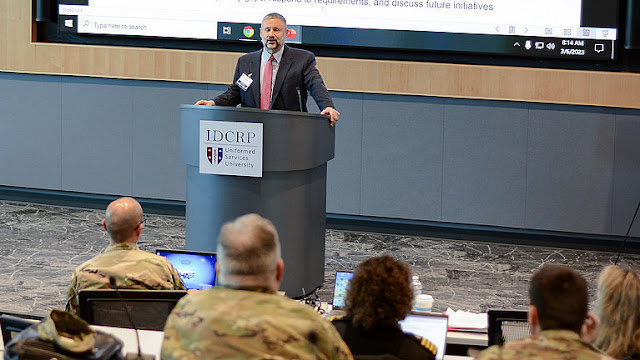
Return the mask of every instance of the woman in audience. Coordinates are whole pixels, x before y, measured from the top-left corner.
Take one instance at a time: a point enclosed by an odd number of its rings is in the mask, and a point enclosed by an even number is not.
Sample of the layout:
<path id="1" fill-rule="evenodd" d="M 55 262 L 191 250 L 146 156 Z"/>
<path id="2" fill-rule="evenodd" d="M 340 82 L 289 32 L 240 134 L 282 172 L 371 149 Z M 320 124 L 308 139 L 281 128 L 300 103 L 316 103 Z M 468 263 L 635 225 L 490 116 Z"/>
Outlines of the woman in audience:
<path id="1" fill-rule="evenodd" d="M 411 311 L 413 300 L 413 291 L 411 285 L 411 273 L 407 265 L 387 255 L 367 259 L 358 266 L 349 284 L 346 300 L 346 317 L 334 318 L 330 319 L 353 354 L 356 359 L 374 355 L 386 355 L 390 358 L 411 359 L 434 359 L 437 349 L 430 341 L 413 335 L 403 333 L 398 322 L 406 317 Z"/>
<path id="2" fill-rule="evenodd" d="M 601 322 L 599 330 L 594 345 L 612 357 L 625 360 L 640 359 L 640 274 L 630 270 L 626 270 L 616 265 L 612 265 L 605 268 L 600 275 L 598 285 L 598 297 L 595 310 Z"/>

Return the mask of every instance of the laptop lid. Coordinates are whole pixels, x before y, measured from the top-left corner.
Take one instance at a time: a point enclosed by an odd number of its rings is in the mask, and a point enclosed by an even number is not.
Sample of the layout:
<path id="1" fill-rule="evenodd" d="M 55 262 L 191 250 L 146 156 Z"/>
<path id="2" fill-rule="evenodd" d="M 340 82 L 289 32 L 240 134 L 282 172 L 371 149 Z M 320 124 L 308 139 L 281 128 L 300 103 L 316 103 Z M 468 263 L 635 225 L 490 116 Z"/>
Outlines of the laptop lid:
<path id="1" fill-rule="evenodd" d="M 212 252 L 166 249 L 156 249 L 156 255 L 166 257 L 176 269 L 187 289 L 206 289 L 214 286 L 216 277 L 215 269 L 216 257 L 216 253 Z"/>
<path id="2" fill-rule="evenodd" d="M 332 301 L 332 308 L 337 310 L 345 308 L 346 297 L 348 286 L 350 281 L 353 276 L 353 271 L 339 270 L 335 274 L 334 283 L 334 287 Z"/>
<path id="3" fill-rule="evenodd" d="M 417 335 L 427 339 L 433 343 L 437 348 L 436 360 L 442 360 L 445 353 L 447 331 L 448 329 L 448 316 L 443 314 L 433 313 L 412 313 L 403 320 L 400 323 L 403 332 Z"/>

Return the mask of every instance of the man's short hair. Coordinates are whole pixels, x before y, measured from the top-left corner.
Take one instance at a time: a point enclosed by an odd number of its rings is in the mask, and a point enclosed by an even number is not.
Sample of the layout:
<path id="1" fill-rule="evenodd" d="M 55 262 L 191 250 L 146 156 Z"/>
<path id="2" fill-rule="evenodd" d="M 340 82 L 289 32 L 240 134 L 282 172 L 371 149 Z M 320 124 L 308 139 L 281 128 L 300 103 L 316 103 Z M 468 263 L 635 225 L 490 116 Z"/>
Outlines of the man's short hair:
<path id="1" fill-rule="evenodd" d="M 347 316 L 352 318 L 352 323 L 356 326 L 370 328 L 379 326 L 386 327 L 398 327 L 398 321 L 404 319 L 411 311 L 413 300 L 413 292 L 411 286 L 411 273 L 407 265 L 387 255 L 366 259 L 356 269 L 348 287 L 346 302 L 346 310 Z"/>
<path id="2" fill-rule="evenodd" d="M 276 271 L 277 263 L 281 256 L 280 244 L 276 229 L 271 221 L 256 214 L 247 214 L 223 225 L 218 238 L 217 251 L 220 273 L 228 275 L 243 275 L 258 276 L 270 274 Z"/>
<path id="3" fill-rule="evenodd" d="M 262 22 L 264 23 L 265 20 L 272 19 L 279 19 L 284 22 L 285 28 L 287 23 L 285 17 L 279 13 L 275 12 L 273 12 L 264 16 Z"/>
<path id="4" fill-rule="evenodd" d="M 580 333 L 581 327 L 586 316 L 588 304 L 588 288 L 585 279 L 572 268 L 562 265 L 544 265 L 532 276 L 529 289 L 530 303 L 537 308 L 540 325 L 542 330 L 565 329 Z"/>

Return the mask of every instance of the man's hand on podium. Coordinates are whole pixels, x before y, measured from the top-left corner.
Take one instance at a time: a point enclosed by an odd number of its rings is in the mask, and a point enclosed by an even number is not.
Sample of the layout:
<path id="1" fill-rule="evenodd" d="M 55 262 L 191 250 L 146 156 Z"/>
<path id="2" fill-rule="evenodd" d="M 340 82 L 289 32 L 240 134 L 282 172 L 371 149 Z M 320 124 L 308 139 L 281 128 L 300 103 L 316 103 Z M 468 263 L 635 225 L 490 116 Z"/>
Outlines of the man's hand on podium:
<path id="1" fill-rule="evenodd" d="M 214 106 L 216 105 L 214 101 L 212 100 L 200 100 L 196 102 L 195 105 L 199 105 Z"/>
<path id="2" fill-rule="evenodd" d="M 322 110 L 321 114 L 330 115 L 330 125 L 333 126 L 334 126 L 337 121 L 339 120 L 340 114 L 337 110 L 332 107 L 327 107 L 323 110 Z"/>

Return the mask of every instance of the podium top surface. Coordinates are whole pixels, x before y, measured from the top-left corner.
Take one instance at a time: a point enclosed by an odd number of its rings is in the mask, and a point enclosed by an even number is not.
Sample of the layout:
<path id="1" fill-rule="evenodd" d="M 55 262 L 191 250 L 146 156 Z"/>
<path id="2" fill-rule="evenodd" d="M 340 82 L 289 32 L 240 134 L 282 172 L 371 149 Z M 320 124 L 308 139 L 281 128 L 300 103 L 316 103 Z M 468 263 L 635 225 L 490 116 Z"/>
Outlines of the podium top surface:
<path id="1" fill-rule="evenodd" d="M 324 120 L 328 121 L 329 115 L 318 114 L 314 113 L 296 111 L 278 110 L 266 110 L 255 108 L 243 107 L 221 106 L 215 106 L 193 105 L 184 104 L 180 106 L 181 110 L 184 109 L 215 109 L 215 111 L 232 112 L 242 112 L 258 114 L 263 114 L 266 112 L 278 116 L 290 116 L 307 118 L 311 119 L 316 118 L 319 120 Z"/>

